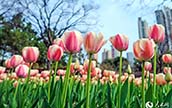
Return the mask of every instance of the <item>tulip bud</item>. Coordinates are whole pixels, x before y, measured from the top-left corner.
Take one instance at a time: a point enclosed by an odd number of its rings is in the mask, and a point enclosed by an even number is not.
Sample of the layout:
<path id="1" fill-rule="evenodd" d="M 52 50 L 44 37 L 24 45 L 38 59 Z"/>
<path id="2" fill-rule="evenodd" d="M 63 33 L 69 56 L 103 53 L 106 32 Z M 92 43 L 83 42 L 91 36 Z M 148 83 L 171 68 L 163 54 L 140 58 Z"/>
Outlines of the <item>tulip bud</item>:
<path id="1" fill-rule="evenodd" d="M 124 51 L 128 49 L 129 41 L 127 36 L 120 34 L 118 34 L 112 37 L 110 37 L 110 41 L 115 48 L 116 49 L 119 51 Z"/>
<path id="2" fill-rule="evenodd" d="M 25 65 L 21 64 L 22 65 L 17 66 L 15 70 L 17 77 L 22 78 L 26 78 L 27 76 L 28 70 L 29 72 L 29 67 Z"/>
<path id="3" fill-rule="evenodd" d="M 167 72 L 165 75 L 165 80 L 168 82 L 172 81 L 172 76 L 170 72 Z"/>
<path id="4" fill-rule="evenodd" d="M 24 47 L 22 51 L 22 55 L 24 59 L 25 62 L 34 63 L 36 62 L 39 56 L 39 49 L 36 47 Z"/>

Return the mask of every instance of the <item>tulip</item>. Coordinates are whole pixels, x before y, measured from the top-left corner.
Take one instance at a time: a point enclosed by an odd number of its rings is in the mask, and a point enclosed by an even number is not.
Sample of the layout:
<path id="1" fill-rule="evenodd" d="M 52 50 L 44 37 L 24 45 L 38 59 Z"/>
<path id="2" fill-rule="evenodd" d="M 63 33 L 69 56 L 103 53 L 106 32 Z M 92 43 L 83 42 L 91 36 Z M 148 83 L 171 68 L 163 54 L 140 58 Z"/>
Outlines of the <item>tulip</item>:
<path id="1" fill-rule="evenodd" d="M 59 69 L 57 72 L 57 75 L 62 76 L 64 76 L 66 72 L 66 70 Z"/>
<path id="2" fill-rule="evenodd" d="M 162 57 L 163 62 L 167 64 L 168 64 L 172 63 L 172 55 L 170 54 L 164 54 Z"/>
<path id="3" fill-rule="evenodd" d="M 60 46 L 56 45 L 51 45 L 48 49 L 47 56 L 48 60 L 53 61 L 59 61 L 61 58 L 63 54 L 63 50 Z"/>
<path id="4" fill-rule="evenodd" d="M 5 73 L 6 68 L 1 66 L 0 67 L 0 74 Z"/>
<path id="5" fill-rule="evenodd" d="M 97 35 L 93 32 L 88 32 L 84 38 L 84 47 L 87 53 L 91 53 L 94 54 L 98 52 L 106 42 L 104 39 L 103 35 L 104 34 L 100 33 Z"/>
<path id="6" fill-rule="evenodd" d="M 50 73 L 50 71 L 48 70 L 44 70 L 43 72 L 42 70 L 40 77 L 44 78 L 49 77 Z"/>
<path id="7" fill-rule="evenodd" d="M 66 98 L 68 86 L 70 73 L 70 66 L 72 62 L 72 54 L 75 53 L 79 52 L 80 51 L 83 40 L 83 39 L 80 32 L 76 31 L 68 31 L 64 33 L 62 37 L 63 43 L 64 41 L 65 48 L 65 52 L 69 53 L 70 55 L 69 54 L 69 58 L 68 62 L 65 76 L 64 80 L 64 84 L 62 93 L 61 102 L 61 107 L 65 107 L 66 102 Z"/>
<path id="8" fill-rule="evenodd" d="M 172 77 L 171 72 L 167 72 L 165 75 L 165 80 L 168 82 L 172 81 Z"/>
<path id="9" fill-rule="evenodd" d="M 110 41 L 115 48 L 119 51 L 124 51 L 128 49 L 129 41 L 127 36 L 120 34 L 118 34 L 112 37 L 110 37 Z"/>
<path id="10" fill-rule="evenodd" d="M 145 62 L 145 63 L 144 67 L 145 71 L 151 71 L 152 67 L 152 64 L 149 62 Z"/>
<path id="11" fill-rule="evenodd" d="M 15 70 L 17 77 L 22 78 L 26 78 L 27 76 L 28 70 L 29 72 L 29 67 L 25 65 L 21 64 L 22 65 L 18 65 Z"/>
<path id="12" fill-rule="evenodd" d="M 133 44 L 133 51 L 136 59 L 140 61 L 146 61 L 151 59 L 154 55 L 154 50 L 155 44 L 152 40 L 148 39 L 141 39 L 137 41 Z"/>
<path id="13" fill-rule="evenodd" d="M 30 73 L 30 76 L 34 77 L 35 76 L 39 73 L 39 70 L 35 69 L 32 69 Z"/>
<path id="14" fill-rule="evenodd" d="M 89 64 L 89 60 L 87 58 L 84 62 L 83 67 L 84 70 L 88 71 L 88 70 L 89 66 L 88 68 Z M 91 61 L 91 70 L 93 70 L 96 66 L 96 61 Z"/>
<path id="15" fill-rule="evenodd" d="M 36 47 L 24 47 L 22 51 L 22 55 L 24 59 L 25 62 L 34 63 L 38 60 L 39 54 L 39 49 Z"/>
<path id="16" fill-rule="evenodd" d="M 11 59 L 10 58 L 6 60 L 5 63 L 6 68 L 12 68 L 11 63 L 10 64 Z"/>
<path id="17" fill-rule="evenodd" d="M 82 37 L 80 32 L 76 31 L 68 31 L 64 33 L 62 37 L 61 37 L 64 43 L 65 47 L 65 51 L 69 53 L 76 53 L 80 51 L 83 40 L 83 37 Z"/>
<path id="18" fill-rule="evenodd" d="M 165 38 L 165 30 L 163 25 L 159 24 L 155 24 L 149 28 L 148 33 L 149 38 L 153 39 L 155 42 L 156 43 L 163 42 Z"/>
<path id="19" fill-rule="evenodd" d="M 145 95 L 144 90 L 145 92 L 144 87 L 144 81 L 145 83 L 144 79 L 145 65 L 144 61 L 150 60 L 154 55 L 154 50 L 155 44 L 153 40 L 147 39 L 141 39 L 137 41 L 133 44 L 133 51 L 136 59 L 143 62 L 142 65 L 142 108 L 145 108 Z"/>
<path id="20" fill-rule="evenodd" d="M 163 70 L 166 75 L 167 72 L 171 73 L 171 67 L 164 67 Z"/>
<path id="21" fill-rule="evenodd" d="M 167 83 L 165 79 L 165 75 L 162 73 L 160 73 L 156 75 L 156 81 L 157 85 L 165 85 Z"/>
<path id="22" fill-rule="evenodd" d="M 0 74 L 0 80 L 4 80 L 7 79 L 7 73 L 4 73 Z"/>
<path id="23" fill-rule="evenodd" d="M 63 40 L 60 38 L 56 38 L 53 42 L 53 44 L 55 44 L 59 46 L 64 50 L 65 50 L 65 46 Z"/>
<path id="24" fill-rule="evenodd" d="M 13 55 L 10 60 L 10 64 L 12 68 L 13 67 L 14 68 L 23 63 L 23 57 L 19 55 Z"/>
<path id="25" fill-rule="evenodd" d="M 121 102 L 120 104 L 121 96 L 121 83 L 122 69 L 122 51 L 124 51 L 128 49 L 129 41 L 127 36 L 121 34 L 117 34 L 117 35 L 110 37 L 110 39 L 109 39 L 113 46 L 113 47 L 119 51 L 120 51 L 120 61 L 119 72 L 118 83 L 119 81 L 118 88 L 119 88 L 118 99 L 117 98 L 118 101 L 117 106 L 119 107 L 117 108 L 121 108 L 120 107 Z"/>

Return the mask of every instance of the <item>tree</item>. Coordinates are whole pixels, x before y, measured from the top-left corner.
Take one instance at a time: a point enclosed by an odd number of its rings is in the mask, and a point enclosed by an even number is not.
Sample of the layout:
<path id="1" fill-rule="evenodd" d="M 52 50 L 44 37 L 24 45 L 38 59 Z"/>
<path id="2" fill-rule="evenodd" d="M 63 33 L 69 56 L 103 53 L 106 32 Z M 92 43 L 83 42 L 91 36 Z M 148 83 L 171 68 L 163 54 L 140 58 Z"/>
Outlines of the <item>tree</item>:
<path id="1" fill-rule="evenodd" d="M 4 18 L 1 19 L 0 36 L 0 50 L 2 58 L 1 65 L 5 58 L 9 57 L 11 55 L 17 54 L 21 54 L 23 47 L 28 46 L 37 46 L 41 51 L 41 58 L 39 62 L 43 62 L 44 59 L 42 59 L 45 52 L 42 51 L 44 51 L 46 47 L 43 42 L 37 40 L 39 39 L 36 36 L 37 32 L 35 32 L 32 28 L 32 27 L 31 23 L 26 23 L 24 19 L 22 17 L 22 13 L 15 14 L 17 15 L 12 16 L 12 19 L 8 20 Z"/>
<path id="2" fill-rule="evenodd" d="M 107 59 L 103 61 L 100 65 L 100 68 L 103 70 L 108 69 L 106 70 L 110 70 L 117 71 L 118 73 L 119 69 L 119 60 L 120 62 L 119 57 L 116 58 L 112 59 Z M 121 59 L 123 60 L 123 68 L 122 66 L 123 72 L 127 72 L 129 62 L 128 61 L 126 58 Z"/>
<path id="3" fill-rule="evenodd" d="M 52 44 L 53 39 L 55 39 L 57 37 L 61 37 L 63 33 L 67 30 L 72 29 L 76 29 L 82 31 L 80 32 L 85 32 L 89 30 L 91 26 L 96 24 L 97 22 L 94 17 L 93 11 L 99 7 L 92 1 L 91 3 L 89 2 L 87 3 L 86 1 L 85 3 L 80 0 L 18 0 L 18 3 L 17 8 L 21 8 L 18 10 L 23 13 L 25 19 L 33 25 L 34 29 L 38 32 L 38 36 L 40 40 L 42 40 L 47 47 Z"/>

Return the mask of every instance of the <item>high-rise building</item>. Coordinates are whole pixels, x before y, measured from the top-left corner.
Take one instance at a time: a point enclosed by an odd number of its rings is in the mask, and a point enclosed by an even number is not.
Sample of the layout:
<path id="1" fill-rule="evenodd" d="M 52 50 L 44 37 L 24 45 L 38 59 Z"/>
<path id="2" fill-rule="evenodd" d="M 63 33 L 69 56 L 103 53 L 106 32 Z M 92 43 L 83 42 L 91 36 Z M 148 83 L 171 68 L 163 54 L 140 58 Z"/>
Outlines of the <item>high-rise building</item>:
<path id="1" fill-rule="evenodd" d="M 115 58 L 119 56 L 119 51 L 117 50 L 111 45 L 112 58 Z"/>
<path id="2" fill-rule="evenodd" d="M 111 44 L 111 50 L 104 49 L 102 53 L 102 61 L 106 60 L 107 59 L 111 59 L 115 58 L 119 56 L 119 51 L 117 51 Z"/>
<path id="3" fill-rule="evenodd" d="M 133 67 L 134 61 L 134 56 L 132 52 L 127 52 L 127 59 L 131 67 Z"/>
<path id="4" fill-rule="evenodd" d="M 171 50 L 172 48 L 172 38 L 171 40 L 172 32 L 172 9 L 168 8 L 169 7 L 165 7 L 161 10 L 157 10 L 155 11 L 156 19 L 156 20 L 158 24 L 162 24 L 165 28 L 165 38 L 164 42 L 160 43 L 159 47 L 158 48 L 159 53 L 162 54 L 166 52 Z"/>
<path id="5" fill-rule="evenodd" d="M 138 26 L 139 38 L 146 38 L 148 35 L 148 31 L 147 33 L 148 29 L 148 23 L 144 20 L 140 19 L 142 18 L 140 16 L 138 19 Z"/>

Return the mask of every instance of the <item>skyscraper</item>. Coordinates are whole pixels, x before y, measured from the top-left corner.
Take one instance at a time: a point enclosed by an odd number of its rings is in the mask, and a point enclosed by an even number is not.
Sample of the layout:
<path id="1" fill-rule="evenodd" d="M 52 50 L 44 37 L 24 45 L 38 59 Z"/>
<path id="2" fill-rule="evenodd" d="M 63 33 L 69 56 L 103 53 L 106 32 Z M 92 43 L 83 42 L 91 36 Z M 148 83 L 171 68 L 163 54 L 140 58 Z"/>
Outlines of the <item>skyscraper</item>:
<path id="1" fill-rule="evenodd" d="M 140 16 L 138 19 L 138 26 L 139 38 L 146 38 L 148 35 L 147 31 L 148 29 L 148 23 L 144 20 L 140 19 L 142 18 Z"/>
<path id="2" fill-rule="evenodd" d="M 102 61 L 106 60 L 107 59 L 111 59 L 115 58 L 119 56 L 119 51 L 117 51 L 111 44 L 111 50 L 104 49 L 102 53 Z"/>
<path id="3" fill-rule="evenodd" d="M 134 56 L 132 52 L 127 52 L 127 59 L 131 67 L 133 67 L 134 61 Z"/>
<path id="4" fill-rule="evenodd" d="M 160 43 L 159 47 L 158 48 L 159 53 L 161 54 L 171 50 L 172 48 L 172 42 L 171 38 L 172 34 L 172 9 L 168 8 L 169 7 L 164 7 L 163 10 L 157 10 L 155 11 L 156 19 L 156 20 L 158 24 L 162 24 L 165 28 L 165 38 L 164 42 Z"/>

